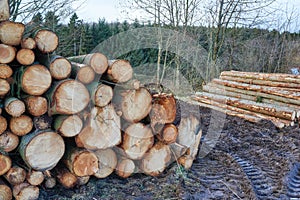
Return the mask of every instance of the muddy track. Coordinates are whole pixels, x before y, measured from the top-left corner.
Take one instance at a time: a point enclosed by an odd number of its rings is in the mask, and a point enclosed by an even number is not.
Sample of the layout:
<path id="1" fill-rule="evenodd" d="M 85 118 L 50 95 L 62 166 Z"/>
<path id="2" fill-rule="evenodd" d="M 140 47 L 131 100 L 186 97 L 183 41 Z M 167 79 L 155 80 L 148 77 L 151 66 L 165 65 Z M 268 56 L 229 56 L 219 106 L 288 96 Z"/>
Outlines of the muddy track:
<path id="1" fill-rule="evenodd" d="M 291 170 L 290 175 L 289 173 L 287 181 L 288 187 L 287 197 L 288 196 L 290 198 L 300 199 L 300 163 L 295 163 Z"/>

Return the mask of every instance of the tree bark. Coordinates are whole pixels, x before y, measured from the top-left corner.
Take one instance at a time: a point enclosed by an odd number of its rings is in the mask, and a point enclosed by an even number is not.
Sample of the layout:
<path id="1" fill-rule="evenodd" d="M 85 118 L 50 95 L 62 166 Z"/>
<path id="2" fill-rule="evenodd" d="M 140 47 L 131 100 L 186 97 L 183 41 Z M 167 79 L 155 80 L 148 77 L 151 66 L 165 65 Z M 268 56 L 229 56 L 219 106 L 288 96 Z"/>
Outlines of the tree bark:
<path id="1" fill-rule="evenodd" d="M 18 166 L 14 166 L 10 168 L 4 176 L 5 179 L 12 185 L 16 185 L 20 184 L 24 182 L 26 178 L 26 173 L 25 169 L 22 168 Z"/>
<path id="2" fill-rule="evenodd" d="M 32 117 L 30 117 L 26 115 L 22 115 L 19 117 L 15 117 L 11 118 L 9 123 L 9 127 L 12 133 L 13 133 L 19 136 L 23 136 L 27 134 L 32 130 L 33 126 L 33 122 L 31 118 Z"/>
<path id="3" fill-rule="evenodd" d="M 176 142 L 177 137 L 178 135 L 178 131 L 177 127 L 173 124 L 166 124 L 163 128 L 161 132 L 156 135 L 158 139 L 162 142 L 167 145 L 172 143 Z"/>
<path id="4" fill-rule="evenodd" d="M 0 178 L 0 199 L 3 200 L 12 200 L 12 191 L 10 187 Z M 1 6 L 1 2 L 0 4 Z"/>
<path id="5" fill-rule="evenodd" d="M 143 123 L 134 123 L 127 128 L 123 136 L 122 147 L 128 158 L 135 160 L 141 159 L 149 149 L 153 146 L 154 142 L 154 137 L 152 133 L 152 131 L 150 127 L 142 124 Z"/>
<path id="6" fill-rule="evenodd" d="M 55 170 L 57 171 L 57 176 L 56 174 L 57 179 L 62 186 L 68 189 L 75 187 L 75 186 L 77 183 L 78 178 L 66 168 L 62 166 L 61 167 L 60 165 L 59 170 Z"/>
<path id="7" fill-rule="evenodd" d="M 133 76 L 133 71 L 132 67 L 128 61 L 126 60 L 110 60 L 109 63 L 108 72 L 107 70 L 108 79 L 116 83 L 123 83 L 129 81 Z"/>
<path id="8" fill-rule="evenodd" d="M 18 22 L 8 21 L 4 21 L 0 23 L 0 40 L 3 44 L 15 46 L 20 45 L 25 28 L 24 24 Z"/>
<path id="9" fill-rule="evenodd" d="M 39 197 L 39 188 L 37 186 L 33 186 L 28 183 L 24 182 L 24 183 L 19 184 L 13 187 L 13 196 L 14 196 L 16 200 L 37 200 Z"/>
<path id="10" fill-rule="evenodd" d="M 10 85 L 7 80 L 3 79 L 0 79 L 0 97 L 4 97 L 8 92 L 9 94 L 10 89 Z"/>
<path id="11" fill-rule="evenodd" d="M 34 132 L 22 137 L 19 148 L 19 152 L 22 158 L 27 165 L 32 169 L 41 171 L 46 170 L 50 170 L 55 167 L 64 154 L 65 150 L 65 144 L 63 138 L 57 133 L 50 130 L 38 130 Z"/>
<path id="12" fill-rule="evenodd" d="M 108 149 L 102 150 L 98 150 L 94 152 L 98 159 L 98 165 L 99 167 L 97 171 L 94 175 L 95 177 L 99 178 L 103 178 L 107 177 L 111 174 L 113 173 L 117 166 L 118 162 L 117 156 L 115 152 L 111 149 L 110 148 Z"/>
<path id="13" fill-rule="evenodd" d="M 12 161 L 10 157 L 5 155 L 1 153 L 0 154 L 0 167 L 1 165 L 0 172 L 0 176 L 4 175 L 5 174 L 9 171 L 12 166 Z"/>
<path id="14" fill-rule="evenodd" d="M 6 131 L 2 134 L 0 134 L 0 146 L 3 151 L 8 153 L 9 152 L 10 152 L 16 149 L 19 144 L 19 138 L 18 136 L 14 134 L 9 131 Z"/>
<path id="15" fill-rule="evenodd" d="M 9 97 L 11 98 L 6 98 L 5 100 L 4 107 L 6 112 L 13 117 L 18 117 L 22 115 L 25 111 L 25 103 L 22 101 L 14 97 Z"/>
<path id="16" fill-rule="evenodd" d="M 51 88 L 47 95 L 50 107 L 48 112 L 50 116 L 55 114 L 70 115 L 76 114 L 80 112 L 86 108 L 90 100 L 90 96 L 88 91 L 86 87 L 81 83 L 75 80 L 70 79 L 66 79 L 57 83 L 56 85 Z"/>
<path id="17" fill-rule="evenodd" d="M 4 44 L 0 44 L 0 63 L 3 64 L 7 64 L 11 62 L 15 59 L 16 55 L 16 49 L 12 46 Z"/>
<path id="18" fill-rule="evenodd" d="M 0 115 L 0 136 L 7 128 L 7 119 L 4 117 Z"/>
<path id="19" fill-rule="evenodd" d="M 99 107 L 103 107 L 109 104 L 111 101 L 113 97 L 113 90 L 110 86 L 103 84 L 95 82 L 94 82 L 87 86 L 91 96 L 91 99 L 94 105 Z"/>
<path id="20" fill-rule="evenodd" d="M 32 185 L 34 186 L 38 186 L 38 185 L 42 184 L 42 181 L 43 183 L 45 177 L 44 176 L 43 172 L 41 171 L 30 170 L 27 174 L 26 177 L 27 182 Z"/>
<path id="21" fill-rule="evenodd" d="M 162 143 L 156 143 L 147 153 L 142 160 L 141 163 L 140 167 L 143 173 L 144 173 L 151 176 L 157 176 L 163 172 L 166 168 L 171 160 L 171 158 L 172 154 L 169 146 Z"/>
<path id="22" fill-rule="evenodd" d="M 73 137 L 79 134 L 83 127 L 83 122 L 79 116 L 77 115 L 60 115 L 56 117 L 54 121 L 54 129 L 64 137 Z"/>
<path id="23" fill-rule="evenodd" d="M 35 60 L 35 55 L 33 51 L 34 50 L 26 49 L 21 49 L 17 52 L 16 56 L 16 60 L 20 63 L 19 64 L 27 66 L 32 65 Z"/>
<path id="24" fill-rule="evenodd" d="M 13 70 L 12 69 L 9 65 L 5 64 L 0 64 L 0 79 L 6 79 L 10 78 L 13 74 Z"/>
<path id="25" fill-rule="evenodd" d="M 91 150 L 104 149 L 112 147 L 117 145 L 121 143 L 121 129 L 120 131 L 121 126 L 120 117 L 116 113 L 113 106 L 110 104 L 102 108 L 95 107 L 91 110 L 90 115 L 85 127 L 82 130 L 76 137 L 76 142 L 77 146 L 86 148 Z"/>
<path id="26" fill-rule="evenodd" d="M 24 100 L 26 107 L 27 112 L 33 116 L 35 116 L 35 117 L 44 115 L 48 110 L 48 103 L 46 98 L 41 96 L 29 96 L 24 99 Z"/>
<path id="27" fill-rule="evenodd" d="M 72 73 L 71 73 L 73 78 L 79 81 L 84 84 L 90 84 L 93 80 L 94 82 L 95 77 L 95 73 L 94 69 L 90 66 L 85 64 L 81 64 L 73 62 L 72 63 Z"/>
<path id="28" fill-rule="evenodd" d="M 9 5 L 8 0 L 0 0 L 0 21 L 4 21 L 8 20 L 10 16 Z"/>
<path id="29" fill-rule="evenodd" d="M 32 50 L 36 48 L 36 43 L 34 39 L 30 37 L 24 37 L 23 39 L 22 37 L 21 44 L 21 48 L 26 49 L 30 49 Z"/>
<path id="30" fill-rule="evenodd" d="M 59 42 L 58 40 L 58 36 L 53 32 L 49 30 L 42 29 L 42 30 L 37 31 L 34 35 L 34 41 L 35 39 L 37 49 L 42 53 L 46 54 L 47 53 L 51 53 L 55 51 L 58 46 Z"/>
<path id="31" fill-rule="evenodd" d="M 120 158 L 118 161 L 118 163 L 115 171 L 117 175 L 123 178 L 127 178 L 132 175 L 135 171 L 136 165 L 135 167 L 135 163 L 130 159 L 126 158 Z"/>

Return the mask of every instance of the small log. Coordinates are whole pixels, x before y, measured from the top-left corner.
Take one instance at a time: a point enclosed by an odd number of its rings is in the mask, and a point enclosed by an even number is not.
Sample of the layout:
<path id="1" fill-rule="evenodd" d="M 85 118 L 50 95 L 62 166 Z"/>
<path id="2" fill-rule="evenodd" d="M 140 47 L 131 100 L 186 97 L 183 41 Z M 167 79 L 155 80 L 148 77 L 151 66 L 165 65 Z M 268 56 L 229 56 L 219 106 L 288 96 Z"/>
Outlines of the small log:
<path id="1" fill-rule="evenodd" d="M 104 84 L 100 84 L 96 82 L 94 82 L 87 86 L 89 91 L 90 91 L 91 99 L 94 105 L 99 107 L 103 107 L 109 104 L 111 101 L 113 97 L 113 89 L 109 86 Z"/>
<path id="2" fill-rule="evenodd" d="M 135 123 L 131 125 L 126 129 L 124 134 L 122 143 L 122 147 L 128 158 L 135 160 L 140 159 L 141 159 L 148 150 L 153 146 L 154 142 L 154 137 L 153 135 L 150 127 L 142 124 L 143 123 Z"/>
<path id="3" fill-rule="evenodd" d="M 5 21 L 9 19 L 10 15 L 9 7 L 9 3 L 8 0 L 1 0 L 0 3 L 0 21 Z M 5 198 L 4 200 L 6 200 Z"/>
<path id="4" fill-rule="evenodd" d="M 92 82 L 95 78 L 95 73 L 94 69 L 90 66 L 85 64 L 83 64 L 72 62 L 72 72 L 71 74 L 73 78 L 79 81 L 84 84 L 88 84 Z"/>
<path id="5" fill-rule="evenodd" d="M 65 150 L 65 144 L 63 138 L 57 133 L 50 130 L 38 130 L 22 137 L 19 148 L 19 152 L 22 158 L 27 165 L 31 168 L 35 170 L 41 171 L 46 170 L 50 170 L 55 167 L 64 154 Z"/>
<path id="6" fill-rule="evenodd" d="M 112 147 L 117 145 L 121 143 L 121 132 L 120 130 L 121 126 L 120 117 L 116 113 L 113 106 L 110 104 L 102 108 L 96 106 L 91 110 L 89 118 L 86 125 L 82 130 L 76 137 L 76 142 L 77 146 L 86 148 L 91 150 L 104 149 Z"/>
<path id="7" fill-rule="evenodd" d="M 83 176 L 81 177 L 77 177 L 77 182 L 75 183 L 79 186 L 85 185 L 89 182 L 90 178 L 90 176 Z"/>
<path id="8" fill-rule="evenodd" d="M 116 91 L 114 95 L 113 102 L 116 107 L 117 105 L 117 112 L 120 111 L 122 112 L 122 117 L 129 122 L 135 123 L 140 121 L 143 119 L 150 113 L 152 105 L 152 99 L 151 95 L 148 90 L 144 88 L 141 88 L 137 90 L 124 90 Z"/>
<path id="9" fill-rule="evenodd" d="M 65 163 L 70 172 L 77 176 L 85 176 L 94 175 L 97 171 L 99 167 L 98 166 L 98 159 L 96 155 L 92 152 L 85 149 L 77 148 L 71 148 L 71 149 L 67 151 L 64 159 L 64 163 Z"/>
<path id="10" fill-rule="evenodd" d="M 177 137 L 178 135 L 178 131 L 177 127 L 173 124 L 166 124 L 163 128 L 161 132 L 160 133 L 156 135 L 159 140 L 165 144 L 168 144 L 166 145 L 176 142 Z"/>
<path id="11" fill-rule="evenodd" d="M 33 64 L 33 63 L 35 60 L 35 56 L 34 52 L 30 49 L 21 49 L 17 52 L 16 56 L 16 60 L 22 65 L 28 66 L 29 65 Z"/>
<path id="12" fill-rule="evenodd" d="M 67 58 L 71 61 L 78 63 L 85 64 L 90 66 L 94 69 L 95 73 L 103 75 L 107 70 L 108 66 L 108 61 L 106 56 L 100 53 L 93 53 L 91 54 L 84 55 L 80 56 L 71 57 Z"/>
<path id="13" fill-rule="evenodd" d="M 14 196 L 16 200 L 37 200 L 39 197 L 39 188 L 36 186 L 31 185 L 28 183 L 25 182 L 14 186 L 13 189 L 13 196 Z"/>
<path id="14" fill-rule="evenodd" d="M 144 157 L 141 162 L 140 167 L 143 173 L 144 173 L 151 176 L 157 176 L 163 172 L 166 168 L 171 160 L 171 158 L 172 154 L 169 146 L 162 143 L 156 143 L 147 153 Z"/>
<path id="15" fill-rule="evenodd" d="M 60 166 L 58 171 L 58 169 L 56 170 L 57 174 L 57 176 L 56 174 L 57 179 L 62 186 L 68 189 L 75 187 L 76 183 L 77 185 L 78 178 L 66 168 L 61 166 Z"/>
<path id="16" fill-rule="evenodd" d="M 175 120 L 176 116 L 176 101 L 173 95 L 166 94 L 162 93 L 164 94 L 157 94 L 153 96 L 153 102 L 152 109 L 149 116 L 150 116 L 151 124 L 152 129 L 157 133 L 161 131 L 165 124 L 170 123 L 171 123 Z"/>
<path id="17" fill-rule="evenodd" d="M 35 34 L 34 39 L 36 43 L 37 49 L 42 53 L 51 53 L 55 51 L 57 49 L 59 42 L 58 36 L 53 32 L 49 30 L 42 29 L 42 30 L 37 31 Z"/>
<path id="18" fill-rule="evenodd" d="M 11 98 L 6 98 L 5 100 L 4 107 L 6 112 L 13 117 L 18 117 L 22 115 L 25 111 L 25 103 L 22 101 L 14 97 L 9 97 Z"/>
<path id="19" fill-rule="evenodd" d="M 10 152 L 16 149 L 19 144 L 19 138 L 18 136 L 14 134 L 9 131 L 5 131 L 4 133 L 0 135 L 0 149 L 4 151 L 5 152 Z M 1 121 L 0 123 L 1 125 Z"/>
<path id="20" fill-rule="evenodd" d="M 43 184 L 45 188 L 50 189 L 54 188 L 56 185 L 56 178 L 52 177 L 48 177 L 46 176 Z"/>
<path id="21" fill-rule="evenodd" d="M 10 187 L 0 178 L 0 199 L 3 200 L 12 200 L 13 196 L 12 198 L 12 191 Z"/>
<path id="22" fill-rule="evenodd" d="M 4 176 L 5 179 L 12 185 L 16 185 L 24 182 L 26 178 L 26 173 L 25 169 L 22 168 L 18 166 L 12 166 L 7 172 Z"/>
<path id="23" fill-rule="evenodd" d="M 35 129 L 41 130 L 50 129 L 52 124 L 53 119 L 51 118 L 53 117 L 51 117 L 46 114 L 43 115 L 34 117 L 33 120 L 33 122 Z"/>
<path id="24" fill-rule="evenodd" d="M 4 44 L 0 44 L 0 63 L 2 64 L 6 64 L 11 62 L 15 59 L 16 55 L 16 49 L 12 46 Z"/>
<path id="25" fill-rule="evenodd" d="M 26 115 L 22 115 L 19 117 L 14 117 L 10 119 L 9 125 L 11 132 L 19 136 L 23 136 L 27 134 L 32 130 L 33 126 L 33 122 L 31 118 L 32 117 L 30 117 Z"/>
<path id="26" fill-rule="evenodd" d="M 97 171 L 94 175 L 95 177 L 99 178 L 103 178 L 107 177 L 114 172 L 118 163 L 118 161 L 116 153 L 111 149 L 106 149 L 104 150 L 98 150 L 94 152 L 98 159 L 98 165 L 99 167 Z"/>
<path id="27" fill-rule="evenodd" d="M 55 87 L 54 85 L 47 95 L 50 106 L 48 113 L 50 116 L 55 114 L 70 115 L 76 114 L 80 112 L 86 108 L 90 100 L 90 96 L 88 91 L 86 87 L 81 83 L 78 81 L 70 79 L 69 79 L 58 82 Z"/>
<path id="28" fill-rule="evenodd" d="M 10 169 L 12 165 L 12 161 L 10 157 L 1 153 L 0 154 L 0 167 L 1 165 L 0 172 L 0 176 L 1 176 L 7 173 Z"/>
<path id="29" fill-rule="evenodd" d="M 42 171 L 38 171 L 32 170 L 28 172 L 26 176 L 26 179 L 28 183 L 34 186 L 38 186 L 38 185 L 42 184 L 43 180 L 44 182 L 45 177 Z"/>
<path id="30" fill-rule="evenodd" d="M 20 45 L 25 28 L 24 24 L 18 22 L 8 21 L 4 21 L 0 23 L 0 41 L 5 44 L 15 46 Z"/>
<path id="31" fill-rule="evenodd" d="M 13 73 L 13 71 L 11 67 L 9 65 L 5 64 L 0 64 L 0 79 L 6 79 L 11 77 Z"/>
<path id="32" fill-rule="evenodd" d="M 122 158 L 118 160 L 118 163 L 115 171 L 117 175 L 123 178 L 127 178 L 132 175 L 135 171 L 135 169 L 136 167 L 134 162 L 130 159 L 124 158 Z"/>
<path id="33" fill-rule="evenodd" d="M 83 123 L 81 119 L 78 115 L 61 115 L 57 117 L 56 117 L 54 121 L 54 129 L 64 137 L 73 137 L 79 134 L 82 129 L 83 125 Z"/>
<path id="34" fill-rule="evenodd" d="M 10 89 L 10 85 L 7 80 L 3 79 L 0 79 L 0 97 L 4 97 L 8 92 L 9 94 Z"/>
<path id="35" fill-rule="evenodd" d="M 29 96 L 24 99 L 24 100 L 26 107 L 27 112 L 33 116 L 37 117 L 38 116 L 44 115 L 47 112 L 48 108 L 48 103 L 46 98 L 41 96 Z"/>
<path id="36" fill-rule="evenodd" d="M 21 84 L 22 90 L 26 93 L 30 95 L 34 95 L 38 96 L 44 94 L 50 87 L 52 82 L 52 78 L 50 73 L 48 69 L 44 66 L 42 65 L 36 64 L 25 68 L 24 71 L 21 76 Z"/>
<path id="37" fill-rule="evenodd" d="M 38 58 L 39 62 L 48 68 L 52 77 L 57 80 L 62 80 L 70 77 L 72 69 L 72 66 L 70 62 L 65 58 L 61 56 L 55 55 L 51 55 L 45 54 L 47 55 L 40 55 Z"/>
<path id="38" fill-rule="evenodd" d="M 0 115 L 0 136 L 7 128 L 7 119 L 4 117 Z"/>
<path id="39" fill-rule="evenodd" d="M 24 37 L 23 39 L 22 37 L 21 44 L 21 48 L 26 49 L 30 49 L 32 50 L 36 48 L 36 43 L 34 39 L 30 37 Z"/>
<path id="40" fill-rule="evenodd" d="M 111 81 L 115 82 L 116 83 L 123 83 L 129 81 L 133 76 L 133 69 L 128 60 L 110 60 L 109 63 L 109 65 L 107 73 L 107 78 Z"/>

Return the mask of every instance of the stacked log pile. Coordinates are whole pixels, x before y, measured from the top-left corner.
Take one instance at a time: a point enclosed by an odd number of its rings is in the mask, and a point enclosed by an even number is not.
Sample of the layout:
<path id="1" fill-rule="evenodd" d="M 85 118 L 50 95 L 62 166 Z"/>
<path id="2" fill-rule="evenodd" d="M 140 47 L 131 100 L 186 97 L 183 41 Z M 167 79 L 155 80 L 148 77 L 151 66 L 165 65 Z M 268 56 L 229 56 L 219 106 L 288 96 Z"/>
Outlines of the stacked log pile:
<path id="1" fill-rule="evenodd" d="M 274 123 L 277 127 L 282 128 L 288 126 L 293 126 L 298 120 L 300 116 L 300 76 L 289 74 L 261 73 L 233 71 L 223 71 L 218 79 L 214 79 L 209 83 L 203 86 L 203 92 L 196 93 L 192 98 L 202 105 L 225 113 L 229 115 L 237 116 L 256 123 L 262 119 L 269 120 Z"/>
<path id="2" fill-rule="evenodd" d="M 65 187 L 69 188 L 87 183 L 91 177 L 104 178 L 115 172 L 119 176 L 126 178 L 135 173 L 143 173 L 152 176 L 156 176 L 163 172 L 170 163 L 177 162 L 181 164 L 186 168 L 190 168 L 196 156 L 201 136 L 198 119 L 192 115 L 177 119 L 181 112 L 177 112 L 176 99 L 172 94 L 158 93 L 152 93 L 137 80 L 133 78 L 133 68 L 127 60 L 108 60 L 106 56 L 98 52 L 92 54 L 70 58 L 65 58 L 55 54 L 55 50 L 59 44 L 57 35 L 51 31 L 43 29 L 27 33 L 25 24 L 8 21 L 4 14 L 0 14 L 0 76 L 0 99 L 1 103 L 0 114 L 0 199 L 35 199 L 39 197 L 39 186 L 42 185 L 47 188 L 53 188 L 57 181 Z"/>

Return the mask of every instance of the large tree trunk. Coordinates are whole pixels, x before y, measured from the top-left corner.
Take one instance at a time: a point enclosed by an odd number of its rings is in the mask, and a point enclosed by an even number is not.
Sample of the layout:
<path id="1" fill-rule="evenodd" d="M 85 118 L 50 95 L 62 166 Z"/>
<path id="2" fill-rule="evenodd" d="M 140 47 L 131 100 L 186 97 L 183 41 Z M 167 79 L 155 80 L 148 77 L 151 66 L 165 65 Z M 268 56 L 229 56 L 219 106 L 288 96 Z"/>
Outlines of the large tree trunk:
<path id="1" fill-rule="evenodd" d="M 8 0 L 0 0 L 0 21 L 4 21 L 9 19 L 10 15 L 9 6 Z"/>
<path id="2" fill-rule="evenodd" d="M 34 132 L 22 137 L 19 148 L 19 152 L 21 156 L 27 165 L 31 168 L 37 170 L 49 170 L 55 167 L 58 162 L 64 154 L 65 150 L 65 145 L 64 141 L 60 135 L 50 130 L 38 130 Z"/>
<path id="3" fill-rule="evenodd" d="M 5 44 L 15 46 L 20 45 L 23 35 L 25 28 L 24 24 L 16 22 L 10 21 L 4 21 L 0 23 L 0 41 Z"/>

